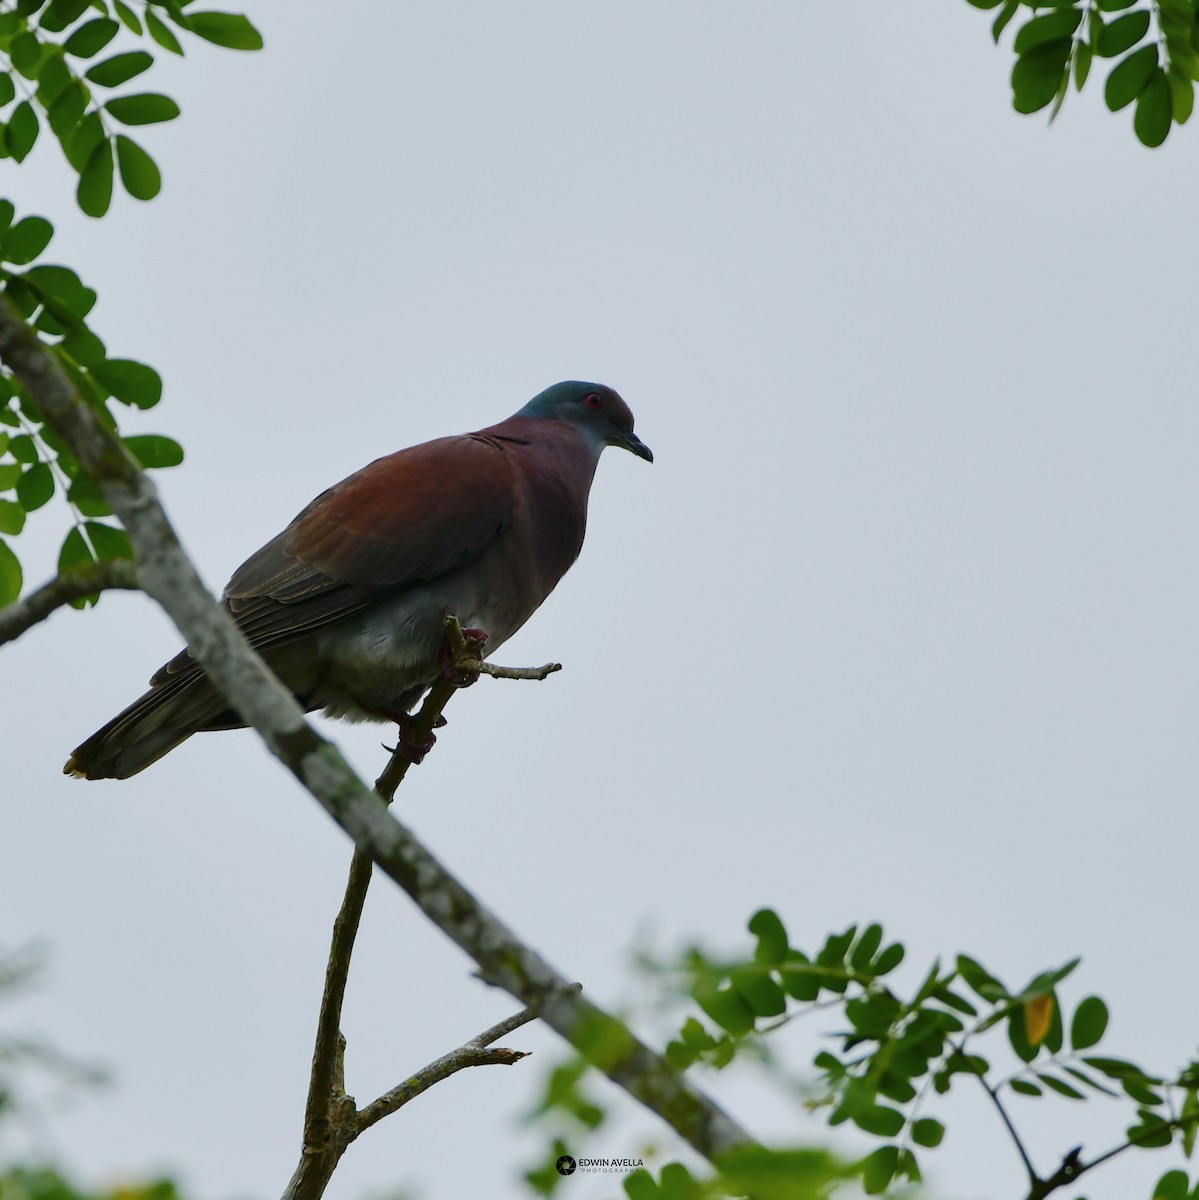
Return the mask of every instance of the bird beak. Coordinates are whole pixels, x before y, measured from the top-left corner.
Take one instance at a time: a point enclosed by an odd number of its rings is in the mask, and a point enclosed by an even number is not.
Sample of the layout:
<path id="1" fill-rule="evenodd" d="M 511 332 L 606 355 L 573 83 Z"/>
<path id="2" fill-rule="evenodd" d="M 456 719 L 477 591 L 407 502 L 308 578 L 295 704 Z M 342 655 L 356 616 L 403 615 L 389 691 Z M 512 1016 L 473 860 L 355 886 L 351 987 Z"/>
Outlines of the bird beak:
<path id="1" fill-rule="evenodd" d="M 625 449 L 648 462 L 653 463 L 653 452 L 631 431 L 620 433 L 619 437 L 613 444 Z"/>

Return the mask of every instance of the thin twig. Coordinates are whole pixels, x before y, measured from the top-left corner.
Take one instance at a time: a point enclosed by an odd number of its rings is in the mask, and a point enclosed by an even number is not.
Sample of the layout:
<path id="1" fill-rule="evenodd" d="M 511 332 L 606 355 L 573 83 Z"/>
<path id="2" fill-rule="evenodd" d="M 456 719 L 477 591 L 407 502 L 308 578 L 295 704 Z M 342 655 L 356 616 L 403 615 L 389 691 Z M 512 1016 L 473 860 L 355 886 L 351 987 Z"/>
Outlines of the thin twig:
<path id="1" fill-rule="evenodd" d="M 135 564 L 130 559 L 104 559 L 75 567 L 57 576 L 23 598 L 0 610 L 0 644 L 14 640 L 34 625 L 44 620 L 60 607 L 95 593 L 113 589 L 136 590 L 138 586 Z"/>
<path id="2" fill-rule="evenodd" d="M 977 1079 L 992 1101 L 1016 1147 L 1029 1177 L 1030 1195 L 1043 1182 L 1037 1174 L 1027 1150 L 1002 1102 L 997 1093 L 983 1076 L 972 1070 L 970 1073 Z M 966 1061 L 967 1058 L 963 1043 L 954 1045 L 955 1052 Z"/>
<path id="3" fill-rule="evenodd" d="M 490 1047 L 490 1043 L 534 1019 L 537 1014 L 531 1009 L 526 1009 L 487 1029 L 466 1043 L 424 1067 L 359 1112 L 352 1098 L 345 1094 L 342 1080 L 337 1077 L 338 1099 L 332 1110 L 336 1117 L 330 1124 L 330 1141 L 321 1146 L 306 1143 L 299 1163 L 281 1200 L 320 1200 L 342 1155 L 360 1134 L 437 1083 L 468 1067 L 497 1064 L 511 1065 L 528 1056 L 527 1052 Z M 344 1051 L 344 1039 L 339 1039 L 340 1051 Z M 337 1058 L 338 1066 L 343 1061 L 340 1052 Z"/>
<path id="4" fill-rule="evenodd" d="M 563 669 L 560 663 L 548 663 L 536 668 L 517 668 L 497 666 L 478 660 L 465 660 L 462 665 L 464 670 L 474 670 L 494 678 L 514 680 L 543 680 L 551 674 Z"/>
<path id="5" fill-rule="evenodd" d="M 358 1113 L 345 1090 L 344 1067 L 345 1039 L 341 1031 L 341 1015 L 354 943 L 374 867 L 369 855 L 355 848 L 341 907 L 335 920 L 319 1016 L 303 1126 L 302 1158 L 286 1194 L 294 1200 L 321 1195 L 338 1160 L 358 1134 L 436 1083 L 467 1066 L 517 1062 L 524 1054 L 520 1052 L 486 1049 L 492 1041 L 534 1017 L 530 1008 L 441 1058 Z M 436 681 L 410 724 L 406 740 L 419 746 L 428 743 L 448 701 L 470 677 L 477 676 L 481 643 L 463 631 L 455 616 L 444 619 L 450 651 L 449 669 Z M 412 763 L 401 742 L 374 786 L 377 794 L 389 805 Z M 547 668 L 495 668 L 499 670 L 530 673 L 510 677 L 535 678 Z"/>
<path id="6" fill-rule="evenodd" d="M 492 1064 L 511 1065 L 528 1056 L 528 1052 L 492 1047 L 491 1043 L 535 1019 L 538 1013 L 531 1006 L 496 1024 L 462 1046 L 431 1063 L 360 1111 L 357 1120 L 357 1132 L 361 1133 L 394 1112 L 438 1082 L 467 1067 Z"/>

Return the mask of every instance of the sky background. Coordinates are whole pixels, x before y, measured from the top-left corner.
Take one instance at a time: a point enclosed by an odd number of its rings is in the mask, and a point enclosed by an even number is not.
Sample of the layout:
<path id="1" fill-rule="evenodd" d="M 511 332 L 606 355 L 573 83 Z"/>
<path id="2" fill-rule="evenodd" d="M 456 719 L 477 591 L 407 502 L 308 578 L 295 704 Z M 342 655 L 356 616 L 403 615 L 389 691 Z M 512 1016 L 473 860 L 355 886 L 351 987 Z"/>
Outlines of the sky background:
<path id="1" fill-rule="evenodd" d="M 145 79 L 181 101 L 184 118 L 143 138 L 164 169 L 164 194 L 149 206 L 120 197 L 103 223 L 78 215 L 56 146 L 42 144 L 21 172 L 4 163 L 5 191 L 59 228 L 47 259 L 73 264 L 102 297 L 92 321 L 113 352 L 154 362 L 167 381 L 164 403 L 126 428 L 179 437 L 189 459 L 157 479 L 171 514 L 213 590 L 316 493 L 382 453 L 498 421 L 559 378 L 599 379 L 625 395 L 656 463 L 611 451 L 600 464 L 582 559 L 499 660 L 567 668 L 543 685 L 484 682 L 453 700 L 437 750 L 401 789 L 399 811 L 487 905 L 602 1005 L 625 1006 L 640 993 L 628 963 L 635 943 L 741 950 L 747 916 L 771 904 L 805 947 L 856 920 L 878 919 L 909 947 L 908 985 L 938 956 L 970 951 L 1013 985 L 1081 953 L 1067 1001 L 1098 991 L 1113 1007 L 1107 1050 L 1170 1072 L 1196 1050 L 1199 974 L 1193 947 L 1199 695 L 1193 304 L 1195 135 L 1184 128 L 1151 154 L 1102 106 L 1099 77 L 1050 129 L 1009 109 L 1010 50 L 991 46 L 988 16 L 962 3 L 769 3 L 328 5 L 263 0 L 250 10 L 268 43 L 257 56 L 198 45 Z M 344 837 L 247 732 L 197 737 L 134 781 L 83 785 L 59 774 L 69 749 L 140 692 L 179 637 L 148 599 L 114 594 L 91 613 L 64 612 L 5 651 L 3 941 L 44 941 L 51 966 L 38 993 L 0 1009 L 0 1024 L 111 1065 L 114 1088 L 48 1114 L 70 1169 L 97 1184 L 169 1170 L 199 1200 L 276 1197 L 293 1171 L 327 940 L 351 852 Z M 330 1198 L 523 1196 L 519 1175 L 545 1141 L 520 1123 L 561 1043 L 531 1027 L 505 1041 L 536 1054 L 516 1068 L 473 1070 L 439 1086 L 348 1151 Z M 514 1009 L 384 880 L 371 891 L 346 1000 L 349 1088 L 362 1103 Z M 924 1157 L 931 1195 L 997 1200 L 1021 1195 L 1021 1164 L 982 1099 L 963 1089 L 929 1107 L 950 1125 L 945 1145 Z M 1043 1170 L 1080 1141 L 1093 1154 L 1119 1141 L 1123 1106 L 1015 1103 L 1014 1114 Z M 781 1141 L 820 1142 L 825 1131 L 747 1075 L 702 1080 L 748 1128 Z M 1145 1195 L 1175 1155 L 1132 1153 L 1085 1181 L 1090 1200 Z M 600 1157 L 676 1147 L 655 1120 L 622 1107 L 620 1123 L 573 1148 Z M 57 504 L 35 514 L 20 544 L 31 582 L 49 575 L 67 518 Z M 370 779 L 384 764 L 384 728 L 326 726 Z M 788 1056 L 802 1064 L 833 1020 L 788 1032 Z M 575 1177 L 561 1196 L 611 1200 L 616 1184 Z"/>

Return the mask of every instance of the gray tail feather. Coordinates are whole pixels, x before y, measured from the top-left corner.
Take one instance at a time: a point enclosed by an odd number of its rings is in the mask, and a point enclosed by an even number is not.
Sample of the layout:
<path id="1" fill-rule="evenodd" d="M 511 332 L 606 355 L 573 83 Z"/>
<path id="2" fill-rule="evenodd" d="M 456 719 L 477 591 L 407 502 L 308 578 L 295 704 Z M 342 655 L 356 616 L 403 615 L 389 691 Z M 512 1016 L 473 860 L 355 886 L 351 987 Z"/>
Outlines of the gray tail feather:
<path id="1" fill-rule="evenodd" d="M 244 727 L 244 723 L 202 674 L 195 672 L 149 690 L 75 749 L 63 769 L 65 774 L 88 779 L 125 779 L 143 770 L 196 732 Z"/>

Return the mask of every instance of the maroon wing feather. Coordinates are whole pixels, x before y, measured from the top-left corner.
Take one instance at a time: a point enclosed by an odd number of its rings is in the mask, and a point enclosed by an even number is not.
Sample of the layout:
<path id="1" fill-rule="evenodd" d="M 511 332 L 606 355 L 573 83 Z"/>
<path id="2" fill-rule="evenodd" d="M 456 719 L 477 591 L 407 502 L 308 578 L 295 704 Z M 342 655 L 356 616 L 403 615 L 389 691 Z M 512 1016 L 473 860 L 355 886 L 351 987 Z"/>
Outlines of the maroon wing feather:
<path id="1" fill-rule="evenodd" d="M 381 458 L 315 498 L 283 531 L 237 568 L 225 591 L 226 602 L 239 626 L 258 650 L 281 645 L 407 587 L 436 578 L 474 559 L 511 522 L 514 504 L 513 474 L 506 452 L 488 437 L 464 435 L 440 439 Z M 161 684 L 196 667 L 185 650 L 157 673 L 150 683 Z"/>

